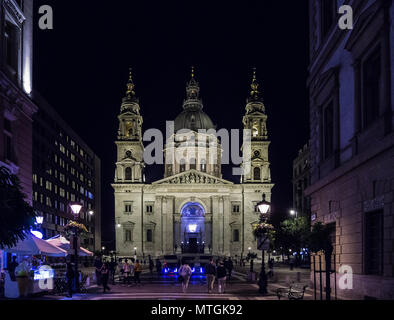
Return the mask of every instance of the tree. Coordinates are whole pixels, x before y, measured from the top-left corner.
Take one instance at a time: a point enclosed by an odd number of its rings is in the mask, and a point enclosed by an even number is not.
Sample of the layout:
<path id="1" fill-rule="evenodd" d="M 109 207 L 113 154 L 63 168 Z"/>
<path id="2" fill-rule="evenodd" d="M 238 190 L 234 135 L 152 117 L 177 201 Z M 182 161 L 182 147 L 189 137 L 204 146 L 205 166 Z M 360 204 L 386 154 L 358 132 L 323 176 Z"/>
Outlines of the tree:
<path id="1" fill-rule="evenodd" d="M 19 240 L 24 240 L 26 237 L 26 233 L 30 231 L 35 222 L 36 215 L 32 207 L 25 201 L 26 195 L 23 193 L 19 178 L 15 175 L 11 174 L 9 170 L 4 167 L 0 167 L 0 248 L 11 247 L 15 246 Z"/>
<path id="2" fill-rule="evenodd" d="M 335 230 L 332 224 L 325 225 L 320 222 L 313 225 L 312 230 L 309 236 L 309 247 L 311 251 L 315 253 L 321 252 L 325 255 L 326 283 L 326 299 L 329 300 L 331 299 L 331 284 L 330 280 L 331 272 L 331 259 L 333 251 L 333 247 L 331 237 L 332 234 Z"/>
<path id="3" fill-rule="evenodd" d="M 297 260 L 299 261 L 300 256 L 299 255 L 302 249 L 308 247 L 308 236 L 310 232 L 310 227 L 307 218 L 303 217 L 298 217 L 300 218 L 286 220 L 281 223 L 279 229 L 277 233 L 275 245 L 277 248 L 281 248 L 281 253 L 289 256 L 290 250 L 297 253 Z"/>

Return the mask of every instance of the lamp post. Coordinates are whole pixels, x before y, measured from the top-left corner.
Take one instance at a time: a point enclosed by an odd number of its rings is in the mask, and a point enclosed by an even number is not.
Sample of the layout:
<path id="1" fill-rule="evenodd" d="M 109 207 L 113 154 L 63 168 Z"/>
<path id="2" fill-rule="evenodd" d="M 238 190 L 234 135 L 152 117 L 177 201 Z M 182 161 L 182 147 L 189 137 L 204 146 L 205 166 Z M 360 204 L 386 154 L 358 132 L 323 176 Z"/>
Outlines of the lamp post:
<path id="1" fill-rule="evenodd" d="M 259 289 L 259 293 L 263 294 L 267 294 L 267 276 L 265 270 L 265 255 L 264 246 L 261 247 L 262 253 L 262 263 L 259 281 L 258 280 Z M 258 203 L 257 206 L 258 209 L 261 214 L 261 219 L 262 221 L 266 221 L 266 216 L 270 210 L 271 206 L 270 202 L 266 201 L 266 196 L 264 193 L 262 202 Z"/>
<path id="2" fill-rule="evenodd" d="M 80 289 L 79 281 L 78 262 L 78 237 L 79 231 L 77 227 L 73 227 L 73 242 L 75 253 L 75 280 L 75 284 L 76 292 L 79 293 Z M 74 220 L 77 222 L 82 206 L 80 203 L 75 203 L 70 204 L 71 209 L 74 216 Z"/>

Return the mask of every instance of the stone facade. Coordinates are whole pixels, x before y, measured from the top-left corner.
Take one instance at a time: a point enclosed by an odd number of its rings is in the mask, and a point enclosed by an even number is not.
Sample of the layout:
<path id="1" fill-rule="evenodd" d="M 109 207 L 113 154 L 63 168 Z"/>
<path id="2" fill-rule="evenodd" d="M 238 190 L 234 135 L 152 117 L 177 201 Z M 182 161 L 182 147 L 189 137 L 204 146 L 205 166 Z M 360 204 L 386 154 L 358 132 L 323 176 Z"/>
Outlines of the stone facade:
<path id="1" fill-rule="evenodd" d="M 305 191 L 310 184 L 310 171 L 309 148 L 306 144 L 299 152 L 298 157 L 294 160 L 293 165 L 293 209 L 297 211 L 298 216 L 304 216 L 310 218 L 310 198 L 305 196 Z"/>
<path id="2" fill-rule="evenodd" d="M 256 204 L 261 201 L 263 193 L 270 202 L 272 187 L 269 168 L 268 151 L 269 142 L 266 127 L 267 118 L 264 104 L 259 96 L 257 81 L 255 75 L 252 85 L 252 91 L 247 103 L 244 127 L 252 131 L 251 145 L 244 145 L 243 150 L 249 149 L 252 154 L 242 165 L 246 167 L 249 162 L 251 168 L 243 178 L 244 184 L 237 184 L 223 179 L 221 172 L 221 146 L 216 136 L 208 131 L 200 134 L 198 130 L 211 130 L 215 128 L 210 118 L 202 110 L 202 103 L 199 97 L 200 88 L 194 77 L 194 71 L 187 87 L 187 97 L 183 105 L 184 110 L 175 121 L 175 129 L 187 129 L 186 136 L 195 136 L 193 144 L 182 147 L 180 142 L 186 135 L 178 132 L 171 136 L 163 150 L 165 161 L 164 178 L 151 184 L 145 183 L 144 147 L 141 139 L 143 121 L 138 100 L 135 95 L 133 81 L 131 75 L 126 96 L 123 101 L 119 118 L 120 123 L 117 144 L 118 156 L 113 187 L 115 192 L 116 249 L 120 256 L 145 256 L 149 255 L 156 257 L 166 255 L 188 253 L 245 257 L 250 246 L 257 251 L 257 244 L 252 233 L 253 224 L 259 221 L 259 214 L 256 210 Z"/>
<path id="3" fill-rule="evenodd" d="M 38 110 L 30 96 L 32 85 L 32 60 L 33 8 L 32 1 L 25 1 L 1 0 L 0 5 L 0 94 L 0 166 L 4 166 L 19 177 L 28 202 L 32 205 L 32 116 Z"/>
<path id="4" fill-rule="evenodd" d="M 339 297 L 353 299 L 375 298 L 380 299 L 394 299 L 394 227 L 393 223 L 394 215 L 394 135 L 393 130 L 394 118 L 393 91 L 394 77 L 393 71 L 394 33 L 393 26 L 394 6 L 392 1 L 348 1 L 354 12 L 354 30 L 342 31 L 337 26 L 337 10 L 342 1 L 331 1 L 333 7 L 322 1 L 310 0 L 309 5 L 310 9 L 311 53 L 309 85 L 310 91 L 311 138 L 310 145 L 311 173 L 311 185 L 306 191 L 306 195 L 311 197 L 312 222 L 334 223 L 337 231 L 332 236 L 336 256 L 337 288 Z M 340 288 L 341 273 L 344 267 L 350 267 L 353 272 L 353 289 Z M 331 281 L 334 290 L 334 274 Z M 332 21 L 331 26 L 327 25 L 327 21 Z M 313 272 L 311 278 L 313 283 Z"/>

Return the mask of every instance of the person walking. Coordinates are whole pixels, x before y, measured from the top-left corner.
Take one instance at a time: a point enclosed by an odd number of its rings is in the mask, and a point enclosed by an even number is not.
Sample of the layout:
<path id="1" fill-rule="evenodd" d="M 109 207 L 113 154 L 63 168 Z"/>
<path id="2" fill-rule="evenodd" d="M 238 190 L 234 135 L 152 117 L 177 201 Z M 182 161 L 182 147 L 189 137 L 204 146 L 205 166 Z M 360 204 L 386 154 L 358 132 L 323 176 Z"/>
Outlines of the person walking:
<path id="1" fill-rule="evenodd" d="M 129 264 L 127 259 L 125 259 L 125 261 L 123 265 L 124 279 L 124 284 L 129 283 L 130 283 L 130 275 L 131 271 L 130 264 Z"/>
<path id="2" fill-rule="evenodd" d="M 270 259 L 268 263 L 269 271 L 268 275 L 270 276 L 268 277 L 272 278 L 274 275 L 274 259 Z"/>
<path id="3" fill-rule="evenodd" d="M 100 257 L 96 257 L 96 259 L 94 265 L 95 268 L 96 282 L 98 286 L 101 286 L 101 273 L 100 271 L 103 265 L 103 263 Z"/>
<path id="4" fill-rule="evenodd" d="M 158 277 L 159 279 L 162 271 L 162 265 L 160 260 L 158 258 L 156 261 L 156 269 Z"/>
<path id="5" fill-rule="evenodd" d="M 205 272 L 206 273 L 207 285 L 208 292 L 209 294 L 212 293 L 214 287 L 215 277 L 217 272 L 216 271 L 216 267 L 214 263 L 212 258 L 211 258 L 208 265 L 207 266 Z"/>
<path id="6" fill-rule="evenodd" d="M 228 263 L 228 272 L 229 280 L 231 279 L 233 268 L 234 270 L 234 264 L 230 256 Z"/>
<path id="7" fill-rule="evenodd" d="M 71 263 L 69 261 L 66 266 L 66 276 L 68 292 L 67 298 L 72 298 L 73 288 L 73 283 L 75 274 Z"/>
<path id="8" fill-rule="evenodd" d="M 220 262 L 218 267 L 217 268 L 218 287 L 218 292 L 219 294 L 223 294 L 225 290 L 227 275 L 227 271 L 224 265 L 224 263 Z"/>
<path id="9" fill-rule="evenodd" d="M 152 259 L 151 260 L 151 256 L 149 256 L 149 268 L 151 276 L 153 276 L 154 263 Z"/>
<path id="10" fill-rule="evenodd" d="M 109 273 L 109 269 L 108 264 L 109 263 L 105 262 L 102 267 L 100 271 L 101 273 L 101 280 L 103 287 L 103 293 L 106 293 L 106 290 L 110 291 L 111 290 L 109 286 L 108 287 Z"/>
<path id="11" fill-rule="evenodd" d="M 111 258 L 111 263 L 110 261 L 108 268 L 109 266 L 109 278 L 111 281 L 112 285 L 115 285 L 115 273 L 117 266 L 117 264 L 114 259 L 115 258 Z"/>
<path id="12" fill-rule="evenodd" d="M 179 272 L 179 274 L 182 279 L 182 289 L 183 293 L 187 293 L 187 291 L 191 275 L 192 275 L 192 270 L 190 266 L 186 263 L 185 263 L 180 267 Z"/>
<path id="13" fill-rule="evenodd" d="M 141 285 L 140 274 L 141 276 L 142 271 L 142 267 L 139 261 L 140 260 L 136 260 L 136 262 L 134 266 L 134 283 L 140 285 Z"/>
<path id="14" fill-rule="evenodd" d="M 7 269 L 9 274 L 12 281 L 16 281 L 15 270 L 17 268 L 18 264 L 17 260 L 16 262 L 17 257 L 15 256 L 13 256 L 12 260 L 13 261 L 8 264 L 8 268 Z"/>

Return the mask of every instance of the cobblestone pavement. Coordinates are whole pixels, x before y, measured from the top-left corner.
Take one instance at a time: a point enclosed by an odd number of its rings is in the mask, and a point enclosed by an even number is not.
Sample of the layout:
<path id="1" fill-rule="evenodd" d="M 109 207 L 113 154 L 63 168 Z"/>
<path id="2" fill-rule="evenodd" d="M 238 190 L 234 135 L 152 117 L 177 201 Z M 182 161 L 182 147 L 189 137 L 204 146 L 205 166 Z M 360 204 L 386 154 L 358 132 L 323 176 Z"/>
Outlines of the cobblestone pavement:
<path id="1" fill-rule="evenodd" d="M 276 291 L 279 288 L 288 287 L 289 283 L 297 282 L 297 273 L 299 273 L 300 281 L 301 286 L 309 284 L 309 270 L 302 269 L 298 269 L 291 271 L 287 268 L 275 268 L 275 278 L 269 280 L 268 289 L 268 295 L 263 296 L 258 293 L 258 287 L 257 282 L 248 282 L 247 277 L 248 267 L 244 268 L 236 267 L 233 273 L 233 277 L 228 281 L 225 294 L 218 294 L 217 282 L 213 294 L 207 294 L 206 282 L 204 276 L 194 276 L 191 280 L 187 294 L 183 294 L 181 285 L 175 276 L 166 276 L 158 277 L 155 273 L 152 277 L 148 270 L 144 270 L 141 277 L 142 285 L 126 285 L 118 282 L 114 285 L 110 285 L 111 291 L 107 293 L 102 293 L 102 288 L 95 285 L 89 286 L 87 294 L 82 294 L 74 295 L 72 300 L 273 300 L 277 300 Z M 72 299 L 62 296 L 56 296 L 49 295 L 38 297 L 33 299 L 54 300 L 70 300 Z M 304 300 L 313 300 L 313 293 L 309 291 L 305 295 Z M 258 272 L 260 267 L 257 263 L 254 270 Z"/>

